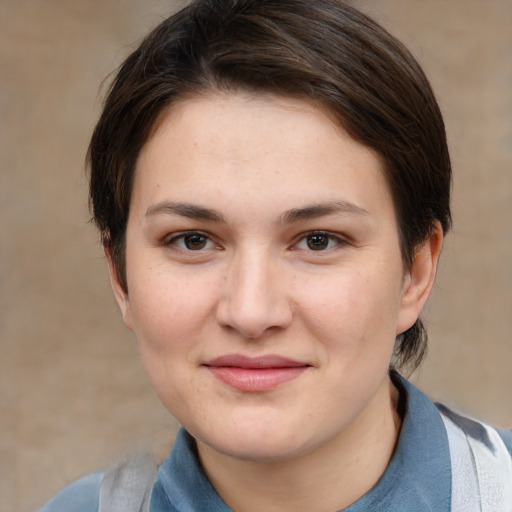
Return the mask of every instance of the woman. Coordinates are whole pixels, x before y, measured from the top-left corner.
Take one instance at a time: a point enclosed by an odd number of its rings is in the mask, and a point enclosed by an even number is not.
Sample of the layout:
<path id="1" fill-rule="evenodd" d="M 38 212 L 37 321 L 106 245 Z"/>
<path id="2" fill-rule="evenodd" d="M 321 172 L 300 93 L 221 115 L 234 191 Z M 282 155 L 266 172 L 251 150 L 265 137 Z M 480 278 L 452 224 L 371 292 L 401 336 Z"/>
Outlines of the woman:
<path id="1" fill-rule="evenodd" d="M 444 237 L 450 227 L 450 162 L 442 117 L 426 77 L 408 50 L 373 21 L 338 0 L 197 0 L 158 26 L 126 60 L 115 79 L 89 147 L 91 205 L 108 260 L 112 286 L 126 325 L 135 332 L 144 367 L 157 396 L 183 427 L 168 459 L 158 468 L 146 459 L 133 460 L 110 472 L 91 475 L 62 491 L 43 511 L 149 510 L 154 511 L 311 511 L 512 510 L 510 435 L 435 406 L 397 372 L 418 366 L 426 348 L 426 334 L 419 317 L 433 284 Z"/>

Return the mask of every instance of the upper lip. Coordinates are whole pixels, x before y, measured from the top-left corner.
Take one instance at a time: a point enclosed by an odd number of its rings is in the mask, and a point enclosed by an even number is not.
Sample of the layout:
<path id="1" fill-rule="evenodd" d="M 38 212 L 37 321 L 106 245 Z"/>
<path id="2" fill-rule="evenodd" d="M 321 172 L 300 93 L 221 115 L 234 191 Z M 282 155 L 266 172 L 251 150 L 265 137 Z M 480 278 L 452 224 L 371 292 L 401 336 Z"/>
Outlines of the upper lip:
<path id="1" fill-rule="evenodd" d="M 227 354 L 215 358 L 203 363 L 204 366 L 213 367 L 234 367 L 246 369 L 260 369 L 283 368 L 292 368 L 310 366 L 309 364 L 273 354 L 253 357 L 237 354 Z"/>

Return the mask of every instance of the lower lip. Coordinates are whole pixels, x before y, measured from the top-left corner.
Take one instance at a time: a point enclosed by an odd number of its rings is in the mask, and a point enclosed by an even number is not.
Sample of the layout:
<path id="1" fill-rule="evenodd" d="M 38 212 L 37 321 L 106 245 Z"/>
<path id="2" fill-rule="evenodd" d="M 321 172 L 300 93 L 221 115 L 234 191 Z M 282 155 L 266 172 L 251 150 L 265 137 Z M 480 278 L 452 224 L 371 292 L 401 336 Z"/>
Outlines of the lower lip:
<path id="1" fill-rule="evenodd" d="M 238 367 L 213 367 L 207 366 L 208 369 L 214 376 L 225 384 L 240 391 L 249 392 L 260 392 L 269 391 L 300 376 L 308 367 L 307 366 L 275 368 L 260 368 L 250 369 Z"/>

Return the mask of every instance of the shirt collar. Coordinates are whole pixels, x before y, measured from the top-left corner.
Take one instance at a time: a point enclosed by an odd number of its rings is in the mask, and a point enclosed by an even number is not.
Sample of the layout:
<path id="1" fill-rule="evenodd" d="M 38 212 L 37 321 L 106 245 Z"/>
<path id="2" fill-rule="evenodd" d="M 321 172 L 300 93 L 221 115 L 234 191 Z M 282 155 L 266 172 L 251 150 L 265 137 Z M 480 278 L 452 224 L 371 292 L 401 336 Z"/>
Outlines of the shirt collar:
<path id="1" fill-rule="evenodd" d="M 444 512 L 449 512 L 451 503 L 451 467 L 447 434 L 438 410 L 426 395 L 397 374 L 392 374 L 393 380 L 404 400 L 404 418 L 396 450 L 385 472 L 377 483 L 370 491 L 344 510 L 348 512 L 364 512 L 376 510 L 380 512 L 409 512 L 413 510 Z"/>

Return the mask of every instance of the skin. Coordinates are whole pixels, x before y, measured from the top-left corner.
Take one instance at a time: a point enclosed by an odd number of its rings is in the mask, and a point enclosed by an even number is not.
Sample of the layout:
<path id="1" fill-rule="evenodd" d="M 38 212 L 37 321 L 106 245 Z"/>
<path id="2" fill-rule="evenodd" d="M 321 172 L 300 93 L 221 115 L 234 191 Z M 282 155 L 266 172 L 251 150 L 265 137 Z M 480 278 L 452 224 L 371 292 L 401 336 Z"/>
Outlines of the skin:
<path id="1" fill-rule="evenodd" d="M 295 99 L 230 92 L 190 98 L 173 106 L 143 149 L 138 160 L 126 237 L 127 292 L 121 287 L 111 263 L 111 281 L 126 325 L 136 333 L 143 365 L 160 400 L 195 438 L 202 466 L 219 494 L 234 511 L 309 510 L 330 511 L 348 506 L 378 482 L 391 458 L 401 423 L 396 411 L 397 392 L 387 374 L 396 335 L 410 327 L 420 314 L 431 289 L 443 238 L 439 226 L 419 249 L 411 269 L 403 269 L 394 208 L 377 154 L 353 140 L 316 107 Z M 205 364 L 225 354 L 286 357 L 305 366 L 296 377 L 261 391 L 238 389 L 219 379 Z"/>

